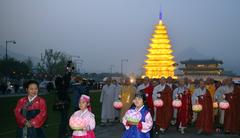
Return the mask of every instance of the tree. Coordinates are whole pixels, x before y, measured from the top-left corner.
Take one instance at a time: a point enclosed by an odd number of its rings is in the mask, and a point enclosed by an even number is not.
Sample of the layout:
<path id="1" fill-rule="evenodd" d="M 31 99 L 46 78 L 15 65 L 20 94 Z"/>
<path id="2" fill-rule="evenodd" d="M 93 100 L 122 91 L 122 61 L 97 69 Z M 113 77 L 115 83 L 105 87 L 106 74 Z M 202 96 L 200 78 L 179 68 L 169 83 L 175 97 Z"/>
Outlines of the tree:
<path id="1" fill-rule="evenodd" d="M 51 78 L 52 77 L 55 75 L 60 75 L 64 74 L 65 68 L 69 59 L 64 53 L 57 51 L 53 51 L 53 49 L 46 49 L 44 54 L 45 55 L 41 56 L 41 61 L 42 62 L 38 63 L 37 71 L 38 69 L 39 73 L 46 74 Z"/>
<path id="2" fill-rule="evenodd" d="M 13 58 L 10 58 L 6 61 L 5 59 L 1 59 L 0 62 L 0 76 L 3 77 L 8 77 L 16 79 L 21 79 L 19 78 L 27 77 L 27 75 L 29 75 L 31 69 L 28 66 L 25 62 L 19 61 Z"/>
<path id="3" fill-rule="evenodd" d="M 33 65 L 33 63 L 30 57 L 28 57 L 24 62 L 28 67 L 29 68 L 31 73 L 32 73 Z"/>

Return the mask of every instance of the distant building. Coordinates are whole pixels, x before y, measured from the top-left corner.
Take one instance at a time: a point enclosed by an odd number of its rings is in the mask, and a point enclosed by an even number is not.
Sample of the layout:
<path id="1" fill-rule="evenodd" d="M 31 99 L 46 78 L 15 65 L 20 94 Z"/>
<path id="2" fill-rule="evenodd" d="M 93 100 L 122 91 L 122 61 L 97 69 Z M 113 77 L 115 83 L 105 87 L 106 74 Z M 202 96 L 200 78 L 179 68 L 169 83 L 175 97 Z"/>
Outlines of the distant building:
<path id="1" fill-rule="evenodd" d="M 207 79 L 205 78 L 209 77 L 217 79 L 221 79 L 223 78 L 224 70 L 221 66 L 223 63 L 223 61 L 214 59 L 202 59 L 200 60 L 191 59 L 179 62 L 185 66 L 181 68 L 178 68 L 184 73 L 182 74 L 186 77 L 192 78 L 190 79 L 200 78 Z"/>

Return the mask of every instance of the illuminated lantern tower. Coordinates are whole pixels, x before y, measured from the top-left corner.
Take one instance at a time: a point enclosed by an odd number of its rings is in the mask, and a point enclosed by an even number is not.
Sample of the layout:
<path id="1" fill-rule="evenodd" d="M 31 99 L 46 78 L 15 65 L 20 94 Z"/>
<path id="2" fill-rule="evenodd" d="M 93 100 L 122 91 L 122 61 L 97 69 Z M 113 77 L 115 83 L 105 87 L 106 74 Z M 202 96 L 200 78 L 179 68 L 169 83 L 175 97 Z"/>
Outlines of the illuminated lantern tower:
<path id="1" fill-rule="evenodd" d="M 144 65 L 145 71 L 145 76 L 152 78 L 171 77 L 176 78 L 174 74 L 174 72 L 175 66 L 174 68 L 175 63 L 173 59 L 174 57 L 172 54 L 173 50 L 171 50 L 171 46 L 167 31 L 165 26 L 162 20 L 162 14 L 160 11 L 160 19 L 159 23 L 155 26 L 155 29 L 151 39 L 150 48 L 146 49 L 148 50 L 148 54 L 146 55 L 147 59 L 145 62 L 146 64 Z"/>

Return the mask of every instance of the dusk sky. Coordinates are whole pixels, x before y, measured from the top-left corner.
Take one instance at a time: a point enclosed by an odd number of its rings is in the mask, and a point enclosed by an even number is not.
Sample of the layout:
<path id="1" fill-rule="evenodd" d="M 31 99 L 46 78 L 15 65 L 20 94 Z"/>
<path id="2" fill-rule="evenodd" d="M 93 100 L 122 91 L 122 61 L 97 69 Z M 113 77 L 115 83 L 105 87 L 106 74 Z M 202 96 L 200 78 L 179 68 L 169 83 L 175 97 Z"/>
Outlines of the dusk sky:
<path id="1" fill-rule="evenodd" d="M 17 44 L 8 48 L 10 51 L 28 56 L 36 57 L 40 58 L 40 54 L 46 49 L 52 49 L 64 52 L 70 55 L 78 55 L 84 60 L 83 67 L 85 72 L 110 72 L 110 64 L 114 65 L 113 72 L 120 72 L 120 67 L 121 59 L 128 59 L 128 63 L 124 63 L 124 72 L 141 72 L 145 57 L 155 25 L 158 23 L 159 17 L 160 5 L 162 5 L 163 17 L 163 21 L 167 27 L 173 50 L 176 61 L 182 60 L 184 55 L 189 58 L 215 58 L 224 61 L 224 68 L 236 72 L 240 72 L 239 51 L 240 53 L 240 0 L 0 0 L 0 45 L 5 47 L 5 40 L 16 40 Z"/>

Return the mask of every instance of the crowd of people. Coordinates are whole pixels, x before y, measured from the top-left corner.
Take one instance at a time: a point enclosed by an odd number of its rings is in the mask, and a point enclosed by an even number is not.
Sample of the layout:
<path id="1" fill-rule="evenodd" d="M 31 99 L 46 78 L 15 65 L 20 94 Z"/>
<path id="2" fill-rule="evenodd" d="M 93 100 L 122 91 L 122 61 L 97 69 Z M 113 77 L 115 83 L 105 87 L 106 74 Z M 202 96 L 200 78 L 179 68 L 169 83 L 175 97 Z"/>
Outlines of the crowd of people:
<path id="1" fill-rule="evenodd" d="M 170 125 L 176 126 L 181 134 L 186 134 L 185 130 L 190 126 L 194 126 L 197 130 L 196 134 L 210 134 L 214 133 L 229 134 L 240 134 L 240 106 L 238 102 L 240 99 L 240 85 L 233 83 L 231 78 L 224 79 L 223 81 L 216 81 L 210 78 L 204 80 L 200 79 L 194 81 L 187 78 L 182 78 L 174 80 L 170 77 L 150 80 L 149 78 L 145 77 L 145 78 L 137 82 L 137 84 L 132 84 L 129 79 L 122 80 L 121 82 L 117 83 L 109 78 L 103 87 L 100 101 L 102 104 L 101 125 L 108 125 L 119 120 L 126 126 L 126 130 L 136 131 L 136 133 L 131 132 L 132 137 L 128 134 L 124 134 L 124 136 L 129 138 L 133 137 L 146 138 L 151 136 L 137 134 L 139 133 L 162 134 L 166 133 Z M 131 109 L 135 109 L 142 113 L 142 110 L 146 111 L 150 114 L 144 114 L 139 124 L 131 125 L 131 123 L 126 121 L 125 114 Z M 123 106 L 118 113 L 111 104 L 119 98 Z M 142 97 L 143 104 L 144 108 L 140 107 L 136 105 L 137 98 Z M 160 107 L 154 106 L 154 102 L 160 98 L 163 104 Z M 220 108 L 218 104 L 222 102 L 227 102 L 227 108 Z M 172 103 L 177 100 L 181 102 L 181 106 L 175 107 Z M 194 105 L 200 105 L 201 109 L 195 110 L 195 107 L 200 108 Z M 130 129 L 134 126 L 138 128 L 138 129 Z M 138 96 L 142 94 L 143 96 Z"/>
<path id="2" fill-rule="evenodd" d="M 221 82 L 211 79 L 203 80 L 201 79 L 193 81 L 187 78 L 174 80 L 170 77 L 150 80 L 148 77 L 146 77 L 134 84 L 128 78 L 118 82 L 108 78 L 102 89 L 100 100 L 102 104 L 101 121 L 101 126 L 111 125 L 113 123 L 120 122 L 125 126 L 125 131 L 122 138 L 149 138 L 156 134 L 166 134 L 170 125 L 176 126 L 180 134 L 185 134 L 189 126 L 194 126 L 197 130 L 197 134 L 207 133 L 208 134 L 216 133 L 233 134 L 239 134 L 240 130 L 240 118 L 238 114 L 240 113 L 240 106 L 238 103 L 240 100 L 240 88 L 239 84 L 234 84 L 231 78 L 227 78 Z M 59 108 L 61 121 L 59 128 L 59 137 L 66 137 L 68 123 L 72 129 L 72 138 L 95 138 L 94 129 L 96 124 L 94 115 L 91 111 L 91 107 L 88 87 L 83 82 L 82 77 L 75 77 L 73 86 L 73 105 L 75 111 L 69 119 L 68 115 L 68 111 L 70 104 L 70 99 L 66 92 L 69 86 L 64 83 L 71 81 L 69 77 L 57 77 L 55 81 L 57 98 L 63 105 Z M 17 132 L 18 138 L 46 138 L 42 128 L 47 118 L 47 106 L 45 100 L 38 95 L 39 86 L 38 82 L 31 80 L 26 85 L 27 96 L 19 99 L 14 111 L 18 128 Z M 114 108 L 113 103 L 118 100 L 121 101 L 122 106 L 119 111 Z M 225 109 L 213 106 L 224 101 L 229 106 Z M 173 106 L 176 101 L 181 101 L 181 106 Z M 196 105 L 201 105 L 201 109 L 196 110 L 192 107 Z"/>
<path id="3" fill-rule="evenodd" d="M 58 111 L 60 118 L 58 138 L 67 138 L 71 135 L 74 138 L 83 138 L 88 137 L 88 131 L 95 129 L 95 122 L 94 115 L 91 113 L 90 103 L 89 91 L 87 86 L 84 82 L 81 77 L 76 77 L 72 80 L 70 74 L 63 76 L 57 76 L 55 79 L 56 92 L 54 104 L 52 109 Z M 39 84 L 36 80 L 31 80 L 26 82 L 25 89 L 28 95 L 18 100 L 17 104 L 14 110 L 17 126 L 18 124 L 17 134 L 17 138 L 45 138 L 46 136 L 43 128 L 46 122 L 47 118 L 47 105 L 45 99 L 39 96 Z M 71 99 L 69 95 L 69 88 L 73 89 L 73 99 L 72 106 L 74 107 L 74 111 L 73 116 L 77 116 L 77 117 L 86 119 L 88 115 L 88 119 L 92 119 L 89 124 L 85 124 L 87 125 L 81 130 L 77 130 L 73 129 L 71 130 L 69 135 L 69 130 L 68 130 L 70 122 L 69 121 L 69 111 L 71 104 Z M 94 134 L 92 130 L 90 134 L 92 138 L 93 138 Z M 74 81 L 72 85 L 70 81 Z"/>

